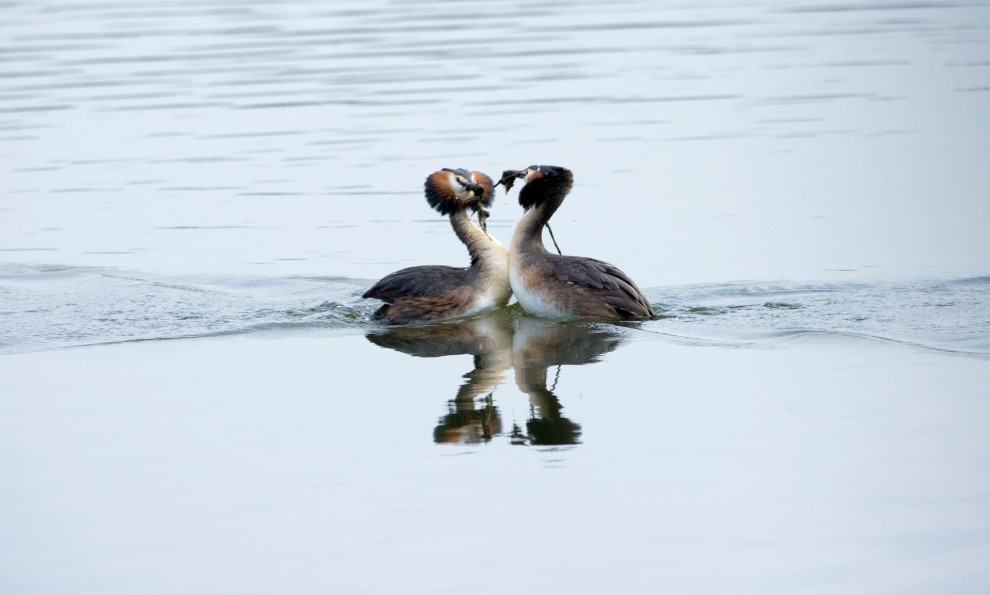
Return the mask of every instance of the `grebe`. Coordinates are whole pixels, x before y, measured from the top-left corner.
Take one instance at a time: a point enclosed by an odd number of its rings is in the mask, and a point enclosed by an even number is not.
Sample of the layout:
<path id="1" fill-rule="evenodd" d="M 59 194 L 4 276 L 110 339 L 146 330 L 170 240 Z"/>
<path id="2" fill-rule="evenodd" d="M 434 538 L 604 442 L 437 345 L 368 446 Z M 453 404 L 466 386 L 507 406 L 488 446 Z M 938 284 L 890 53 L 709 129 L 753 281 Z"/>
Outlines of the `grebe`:
<path id="1" fill-rule="evenodd" d="M 616 320 L 635 320 L 655 317 L 655 311 L 633 280 L 613 265 L 596 259 L 552 254 L 545 249 L 541 232 L 573 186 L 573 174 L 566 168 L 554 166 L 531 166 L 522 171 L 506 170 L 499 182 L 508 191 L 517 178 L 526 181 L 519 193 L 519 203 L 526 210 L 516 228 L 510 244 L 510 286 L 516 298 L 526 311 L 537 316 L 559 319 L 582 317 L 595 317 Z"/>
<path id="2" fill-rule="evenodd" d="M 374 318 L 392 324 L 437 321 L 471 316 L 505 305 L 510 298 L 508 252 L 498 240 L 488 234 L 485 222 L 494 197 L 494 188 L 491 178 L 479 172 L 445 168 L 430 175 L 425 181 L 425 194 L 429 205 L 443 215 L 448 215 L 455 234 L 467 247 L 472 263 L 466 268 L 443 266 L 420 266 L 403 269 L 389 274 L 364 293 L 362 297 L 379 299 L 386 303 L 374 313 Z M 470 212 L 478 212 L 480 227 L 471 220 Z"/>

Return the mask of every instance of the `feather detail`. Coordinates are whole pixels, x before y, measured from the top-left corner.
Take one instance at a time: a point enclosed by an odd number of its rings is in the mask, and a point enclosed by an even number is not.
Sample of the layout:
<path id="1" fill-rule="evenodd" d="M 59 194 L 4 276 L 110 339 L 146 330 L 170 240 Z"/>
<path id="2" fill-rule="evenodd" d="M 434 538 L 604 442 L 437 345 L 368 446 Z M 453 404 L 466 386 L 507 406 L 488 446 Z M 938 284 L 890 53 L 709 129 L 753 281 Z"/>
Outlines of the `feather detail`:
<path id="1" fill-rule="evenodd" d="M 475 183 L 479 184 L 484 190 L 480 200 L 479 204 L 486 208 L 490 208 L 493 204 L 495 195 L 493 182 L 491 178 L 482 172 L 473 171 L 471 175 Z"/>
<path id="2" fill-rule="evenodd" d="M 539 207 L 545 204 L 553 204 L 554 211 L 560 204 L 573 187 L 573 175 L 571 171 L 565 168 L 557 166 L 530 166 L 527 181 L 519 193 L 519 204 L 526 209 Z"/>
<path id="3" fill-rule="evenodd" d="M 458 198 L 452 186 L 454 171 L 445 169 L 435 172 L 427 177 L 424 187 L 425 196 L 429 205 L 442 215 L 449 215 L 465 207 Z"/>

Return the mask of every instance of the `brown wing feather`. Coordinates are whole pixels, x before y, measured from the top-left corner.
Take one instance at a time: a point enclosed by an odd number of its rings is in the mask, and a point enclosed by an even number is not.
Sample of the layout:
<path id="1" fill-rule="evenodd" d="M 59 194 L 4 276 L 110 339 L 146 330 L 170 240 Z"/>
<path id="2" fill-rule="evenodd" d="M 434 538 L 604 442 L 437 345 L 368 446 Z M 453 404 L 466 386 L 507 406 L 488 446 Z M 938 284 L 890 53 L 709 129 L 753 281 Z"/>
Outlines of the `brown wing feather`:
<path id="1" fill-rule="evenodd" d="M 625 319 L 651 318 L 655 316 L 655 312 L 645 296 L 632 279 L 614 265 L 596 259 L 583 257 L 555 256 L 551 273 L 558 281 L 592 289 L 597 294 L 604 294 L 604 301 L 613 308 L 619 317 Z"/>
<path id="2" fill-rule="evenodd" d="M 379 299 L 386 303 L 374 313 L 374 318 L 393 324 L 402 324 L 438 320 L 455 316 L 472 302 L 468 269 L 436 265 L 413 267 L 394 272 L 386 276 L 364 293 L 362 297 Z"/>
<path id="3" fill-rule="evenodd" d="M 363 298 L 374 298 L 390 303 L 401 298 L 406 298 L 428 296 L 441 296 L 466 285 L 466 280 L 467 269 L 447 266 L 432 265 L 406 268 L 389 274 L 380 280 L 362 295 Z"/>
<path id="4" fill-rule="evenodd" d="M 471 293 L 463 290 L 458 290 L 443 295 L 431 296 L 400 297 L 380 307 L 375 313 L 374 318 L 378 320 L 383 320 L 391 324 L 405 324 L 417 322 L 427 322 L 447 319 L 458 316 L 472 300 Z"/>

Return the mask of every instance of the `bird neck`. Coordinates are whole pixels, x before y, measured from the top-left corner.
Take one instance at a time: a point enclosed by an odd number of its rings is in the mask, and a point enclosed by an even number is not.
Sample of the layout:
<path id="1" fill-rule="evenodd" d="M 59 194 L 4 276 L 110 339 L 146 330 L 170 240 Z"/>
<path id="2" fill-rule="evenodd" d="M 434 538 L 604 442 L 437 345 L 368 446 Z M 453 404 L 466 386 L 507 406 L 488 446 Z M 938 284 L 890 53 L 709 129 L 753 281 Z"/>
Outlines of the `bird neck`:
<path id="1" fill-rule="evenodd" d="M 546 204 L 527 210 L 520 219 L 512 238 L 511 253 L 538 252 L 546 252 L 543 240 L 543 230 L 559 203 L 548 209 L 551 205 Z"/>
<path id="2" fill-rule="evenodd" d="M 468 211 L 463 209 L 450 215 L 450 222 L 455 233 L 462 243 L 467 247 L 471 260 L 471 267 L 482 267 L 499 262 L 500 257 L 504 261 L 505 248 L 502 244 L 483 230 L 472 220 Z"/>

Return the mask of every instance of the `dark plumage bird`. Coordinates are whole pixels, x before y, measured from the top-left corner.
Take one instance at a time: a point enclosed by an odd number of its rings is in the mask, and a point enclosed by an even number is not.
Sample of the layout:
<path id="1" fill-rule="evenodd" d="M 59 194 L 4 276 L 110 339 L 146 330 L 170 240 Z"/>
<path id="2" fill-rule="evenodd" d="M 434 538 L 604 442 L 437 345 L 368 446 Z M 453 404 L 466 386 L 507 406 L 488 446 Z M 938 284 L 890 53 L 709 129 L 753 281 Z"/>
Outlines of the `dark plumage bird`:
<path id="1" fill-rule="evenodd" d="M 573 174 L 567 168 L 552 166 L 531 166 L 523 170 L 507 170 L 500 181 L 508 190 L 516 179 L 524 180 L 525 184 L 519 193 L 519 203 L 526 210 L 514 232 L 509 250 L 510 286 L 516 298 L 526 311 L 537 316 L 560 319 L 583 317 L 595 317 L 616 320 L 633 320 L 655 317 L 654 309 L 632 279 L 613 265 L 591 258 L 559 255 L 548 252 L 543 245 L 542 231 L 573 186 Z"/>
<path id="2" fill-rule="evenodd" d="M 508 277 L 508 250 L 471 219 L 471 212 L 477 212 L 482 225 L 495 195 L 492 180 L 484 174 L 460 169 L 443 169 L 430 175 L 425 182 L 425 194 L 429 205 L 443 215 L 448 215 L 455 234 L 467 247 L 471 261 L 468 268 L 444 266 L 420 266 L 403 269 L 389 274 L 364 293 L 362 297 L 378 299 L 386 303 L 375 312 L 374 318 L 392 324 L 437 321 L 471 316 L 505 305 L 511 296 Z"/>

